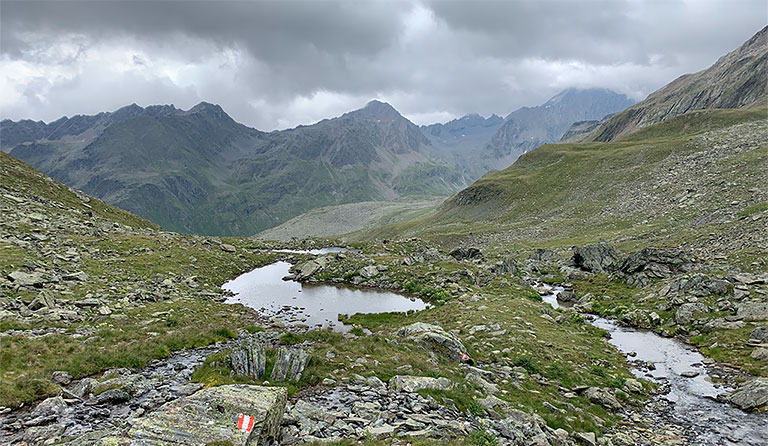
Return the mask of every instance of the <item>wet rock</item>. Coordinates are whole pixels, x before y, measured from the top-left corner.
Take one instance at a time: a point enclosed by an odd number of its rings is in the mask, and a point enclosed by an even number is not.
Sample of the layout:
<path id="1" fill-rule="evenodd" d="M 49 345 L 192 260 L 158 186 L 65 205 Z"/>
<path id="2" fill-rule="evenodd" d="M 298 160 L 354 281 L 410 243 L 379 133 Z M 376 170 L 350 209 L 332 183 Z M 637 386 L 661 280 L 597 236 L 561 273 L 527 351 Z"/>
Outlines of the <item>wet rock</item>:
<path id="1" fill-rule="evenodd" d="M 296 382 L 300 380 L 302 374 L 310 359 L 310 355 L 305 351 L 301 349 L 295 348 L 290 349 L 282 346 L 277 352 L 273 369 L 270 377 L 270 381 L 283 382 L 288 378 L 292 381 Z"/>
<path id="2" fill-rule="evenodd" d="M 405 392 L 414 392 L 425 389 L 434 390 L 450 390 L 454 384 L 451 381 L 445 378 L 438 378 L 402 375 L 396 375 L 389 380 L 389 387 L 395 390 Z"/>
<path id="3" fill-rule="evenodd" d="M 738 305 L 736 315 L 746 321 L 753 321 L 768 320 L 768 302 L 747 302 Z"/>
<path id="4" fill-rule="evenodd" d="M 768 378 L 757 378 L 748 382 L 729 395 L 728 399 L 731 403 L 744 410 L 748 410 L 763 407 L 768 405 Z"/>
<path id="5" fill-rule="evenodd" d="M 125 402 L 131 400 L 131 395 L 127 391 L 121 388 L 117 388 L 104 391 L 96 396 L 95 401 L 98 404 L 116 404 Z"/>
<path id="6" fill-rule="evenodd" d="M 623 408 L 622 404 L 617 399 L 611 390 L 607 388 L 590 387 L 584 390 L 584 395 L 592 402 L 600 405 L 608 409 L 615 410 L 622 410 Z"/>
<path id="7" fill-rule="evenodd" d="M 418 322 L 402 328 L 398 330 L 397 335 L 411 340 L 425 348 L 439 355 L 458 362 L 462 361 L 462 355 L 466 354 L 466 349 L 457 336 L 447 332 L 440 326 Z"/>
<path id="8" fill-rule="evenodd" d="M 276 444 L 278 439 L 280 424 L 285 408 L 287 396 L 285 388 L 242 385 L 228 385 L 201 390 L 190 396 L 180 398 L 165 404 L 159 409 L 142 418 L 136 419 L 130 431 L 133 444 L 150 445 L 204 445 L 215 442 L 228 443 L 234 446 Z M 240 413 L 254 417 L 254 426 L 250 433 L 236 428 Z"/>
<path id="9" fill-rule="evenodd" d="M 573 256 L 572 260 L 574 265 L 579 268 L 587 271 L 597 273 L 614 270 L 617 266 L 621 258 L 620 252 L 612 246 L 602 243 L 580 247 L 573 247 Z"/>
<path id="10" fill-rule="evenodd" d="M 479 249 L 475 247 L 471 247 L 467 248 L 459 247 L 450 252 L 449 255 L 455 259 L 460 261 L 464 260 L 468 260 L 483 259 L 482 253 Z"/>
<path id="11" fill-rule="evenodd" d="M 258 379 L 263 379 L 265 374 L 266 366 L 266 354 L 264 348 L 260 343 L 250 342 L 245 345 L 241 350 L 231 353 L 229 357 L 231 363 L 232 369 L 237 376 L 249 376 Z"/>
<path id="12" fill-rule="evenodd" d="M 685 325 L 691 323 L 697 315 L 708 312 L 709 310 L 707 306 L 699 302 L 693 303 L 686 303 L 682 305 L 676 310 L 675 315 L 675 321 L 679 324 Z"/>

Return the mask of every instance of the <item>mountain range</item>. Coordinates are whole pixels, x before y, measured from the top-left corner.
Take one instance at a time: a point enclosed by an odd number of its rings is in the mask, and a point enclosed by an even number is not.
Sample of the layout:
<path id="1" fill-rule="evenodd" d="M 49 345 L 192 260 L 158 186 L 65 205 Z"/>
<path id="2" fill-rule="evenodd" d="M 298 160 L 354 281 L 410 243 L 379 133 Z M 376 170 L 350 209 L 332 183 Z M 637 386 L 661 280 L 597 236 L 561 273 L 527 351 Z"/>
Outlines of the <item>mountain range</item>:
<path id="1" fill-rule="evenodd" d="M 64 117 L 51 123 L 3 120 L 0 124 L 0 148 L 65 184 L 141 216 L 171 231 L 212 235 L 251 235 L 318 207 L 412 196 L 449 196 L 489 171 L 507 166 L 523 152 L 540 143 L 556 141 L 574 120 L 595 119 L 620 110 L 632 103 L 624 96 L 601 89 L 577 90 L 569 88 L 539 107 L 526 107 L 509 114 L 504 120 L 496 114 L 486 119 L 474 113 L 444 124 L 418 127 L 385 102 L 372 101 L 363 108 L 310 125 L 266 133 L 235 122 L 220 106 L 203 102 L 185 111 L 168 104 L 143 107 L 133 104 L 112 112 Z"/>

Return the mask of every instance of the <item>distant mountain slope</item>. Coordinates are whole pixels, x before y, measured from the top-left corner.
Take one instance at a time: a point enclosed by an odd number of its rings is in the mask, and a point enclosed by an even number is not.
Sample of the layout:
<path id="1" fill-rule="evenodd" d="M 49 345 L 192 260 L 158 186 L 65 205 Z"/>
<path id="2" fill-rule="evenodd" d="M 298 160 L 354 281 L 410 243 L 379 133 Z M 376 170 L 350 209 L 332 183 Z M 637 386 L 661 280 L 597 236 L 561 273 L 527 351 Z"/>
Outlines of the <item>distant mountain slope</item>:
<path id="1" fill-rule="evenodd" d="M 389 199 L 411 194 L 449 194 L 466 185 L 466 180 L 451 164 L 435 158 L 429 141 L 418 128 L 388 104 L 373 101 L 364 108 L 313 125 L 266 133 L 245 126 L 234 121 L 217 105 L 202 103 L 186 111 L 170 106 L 140 107 L 134 104 L 112 113 L 64 118 L 47 125 L 30 121 L 3 121 L 0 128 L 3 141 L 16 144 L 10 154 L 62 182 L 148 219 L 169 230 L 218 235 L 251 235 L 316 207 L 362 201 Z"/>
<path id="2" fill-rule="evenodd" d="M 656 245 L 667 246 L 687 245 L 705 257 L 728 256 L 732 263 L 746 266 L 768 255 L 768 189 L 759 185 L 768 183 L 768 106 L 754 109 L 728 109 L 693 111 L 645 128 L 622 140 L 608 143 L 565 143 L 545 145 L 527 153 L 507 169 L 489 174 L 447 200 L 439 207 L 413 220 L 350 235 L 349 240 L 416 236 L 452 247 L 462 244 L 487 244 L 512 249 L 536 246 L 568 247 L 605 239 L 617 241 L 629 247 Z"/>
<path id="3" fill-rule="evenodd" d="M 693 110 L 720 108 L 747 108 L 768 105 L 768 25 L 737 49 L 722 57 L 710 68 L 696 73 L 683 75 L 652 94 L 646 99 L 620 113 L 600 126 L 583 139 L 587 141 L 612 141 L 638 129 Z"/>
<path id="4" fill-rule="evenodd" d="M 542 105 L 534 107 L 524 107 L 511 113 L 505 118 L 503 123 L 484 149 L 483 156 L 489 169 L 500 169 L 509 166 L 522 154 L 541 145 L 558 141 L 575 121 L 598 120 L 609 114 L 623 110 L 635 102 L 625 96 L 605 89 L 566 89 Z"/>

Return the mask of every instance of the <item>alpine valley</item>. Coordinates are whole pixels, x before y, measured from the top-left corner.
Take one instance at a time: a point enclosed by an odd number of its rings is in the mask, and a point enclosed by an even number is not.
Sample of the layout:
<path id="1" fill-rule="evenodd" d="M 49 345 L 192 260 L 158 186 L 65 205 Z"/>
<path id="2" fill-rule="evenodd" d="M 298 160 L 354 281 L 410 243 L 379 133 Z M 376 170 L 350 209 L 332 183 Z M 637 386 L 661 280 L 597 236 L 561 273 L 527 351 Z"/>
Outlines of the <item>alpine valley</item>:
<path id="1" fill-rule="evenodd" d="M 171 106 L 128 107 L 91 116 L 80 115 L 47 123 L 3 120 L 0 160 L 0 443 L 9 445 L 130 446 L 227 446 L 317 444 L 343 446 L 665 446 L 766 445 L 768 430 L 768 32 L 767 26 L 706 70 L 680 77 L 637 103 L 606 89 L 566 89 L 540 106 L 520 108 L 505 117 L 471 114 L 446 123 L 418 127 L 387 103 L 376 101 L 338 117 L 287 130 L 262 132 L 235 122 L 218 106 L 204 102 L 186 111 Z"/>

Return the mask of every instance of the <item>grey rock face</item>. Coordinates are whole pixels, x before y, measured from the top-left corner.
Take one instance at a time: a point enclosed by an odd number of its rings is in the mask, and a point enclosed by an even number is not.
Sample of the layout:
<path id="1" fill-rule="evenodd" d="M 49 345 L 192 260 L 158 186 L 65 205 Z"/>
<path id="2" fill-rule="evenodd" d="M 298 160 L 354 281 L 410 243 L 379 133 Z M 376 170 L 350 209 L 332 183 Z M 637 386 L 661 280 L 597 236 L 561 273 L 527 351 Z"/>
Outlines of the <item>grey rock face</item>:
<path id="1" fill-rule="evenodd" d="M 142 446 L 179 445 L 203 445 L 214 442 L 229 442 L 235 446 L 275 444 L 278 439 L 280 423 L 285 409 L 287 394 L 285 388 L 242 385 L 228 385 L 201 390 L 190 396 L 177 399 L 165 404 L 161 408 L 145 417 L 136 419 L 130 431 L 133 445 Z M 254 417 L 254 427 L 250 433 L 237 428 L 239 413 Z"/>
<path id="2" fill-rule="evenodd" d="M 672 276 L 677 273 L 681 273 L 689 271 L 692 267 L 692 263 L 688 256 L 682 251 L 678 249 L 649 247 L 641 250 L 633 254 L 625 260 L 620 266 L 620 270 L 628 275 L 627 283 L 638 286 L 642 286 L 647 283 L 649 279 L 667 278 Z"/>
<path id="3" fill-rule="evenodd" d="M 237 376 L 249 376 L 258 379 L 263 379 L 266 367 L 266 354 L 263 345 L 256 343 L 249 343 L 240 350 L 230 354 L 230 360 L 233 370 Z"/>
<path id="4" fill-rule="evenodd" d="M 750 381 L 729 395 L 728 399 L 733 404 L 744 410 L 748 410 L 762 407 L 768 405 L 768 378 L 757 378 L 751 381 Z"/>
<path id="5" fill-rule="evenodd" d="M 282 346 L 277 352 L 274 366 L 270 378 L 271 381 L 282 382 L 288 379 L 295 382 L 299 381 L 305 368 L 309 364 L 310 355 L 302 349 L 290 349 Z"/>
<path id="6" fill-rule="evenodd" d="M 675 313 L 675 319 L 678 324 L 688 324 L 692 322 L 698 314 L 705 313 L 709 311 L 708 307 L 702 303 L 697 302 L 695 303 L 686 303 L 680 306 Z"/>
<path id="7" fill-rule="evenodd" d="M 397 333 L 398 335 L 412 340 L 423 347 L 439 355 L 455 361 L 461 361 L 462 355 L 466 353 L 466 349 L 458 337 L 443 330 L 440 326 L 418 322 L 402 328 Z"/>
<path id="8" fill-rule="evenodd" d="M 615 269 L 621 258 L 620 252 L 613 247 L 607 244 L 600 243 L 581 247 L 573 247 L 573 262 L 576 267 L 588 271 L 598 273 Z"/>

